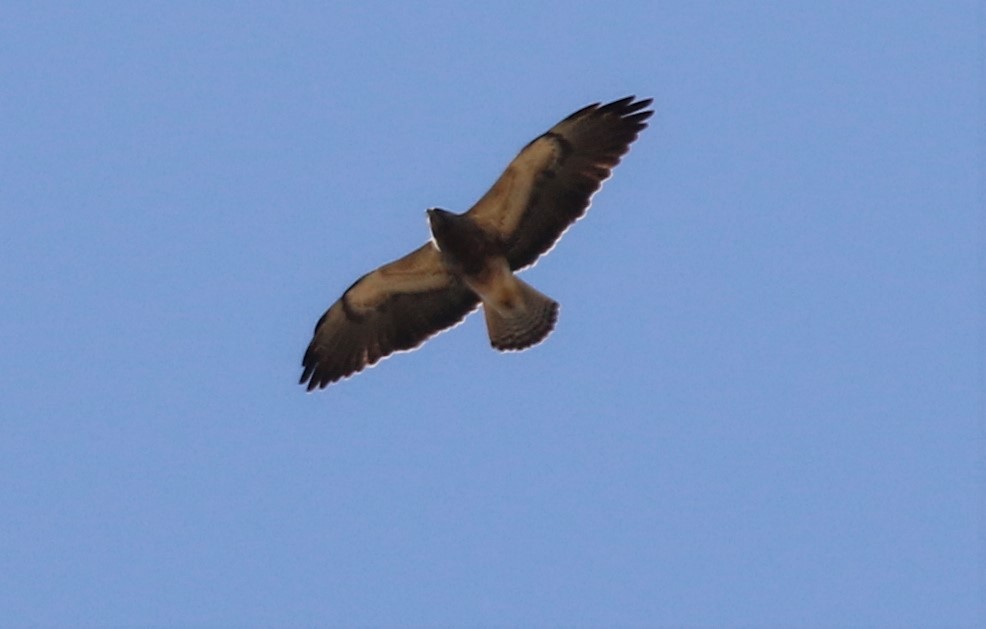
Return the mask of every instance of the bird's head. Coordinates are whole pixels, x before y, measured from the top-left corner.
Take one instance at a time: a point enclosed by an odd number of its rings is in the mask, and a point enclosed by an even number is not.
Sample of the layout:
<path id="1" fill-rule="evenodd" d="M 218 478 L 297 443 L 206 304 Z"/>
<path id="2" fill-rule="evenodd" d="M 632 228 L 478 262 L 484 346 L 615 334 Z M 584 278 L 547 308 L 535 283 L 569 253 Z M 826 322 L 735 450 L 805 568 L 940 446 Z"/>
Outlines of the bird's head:
<path id="1" fill-rule="evenodd" d="M 440 208 L 431 208 L 426 211 L 430 224 L 433 226 L 437 223 L 445 222 L 449 217 L 453 216 L 453 213 Z"/>
<path id="2" fill-rule="evenodd" d="M 443 241 L 449 229 L 455 215 L 451 212 L 438 208 L 427 209 L 429 225 L 433 238 L 437 244 Z"/>

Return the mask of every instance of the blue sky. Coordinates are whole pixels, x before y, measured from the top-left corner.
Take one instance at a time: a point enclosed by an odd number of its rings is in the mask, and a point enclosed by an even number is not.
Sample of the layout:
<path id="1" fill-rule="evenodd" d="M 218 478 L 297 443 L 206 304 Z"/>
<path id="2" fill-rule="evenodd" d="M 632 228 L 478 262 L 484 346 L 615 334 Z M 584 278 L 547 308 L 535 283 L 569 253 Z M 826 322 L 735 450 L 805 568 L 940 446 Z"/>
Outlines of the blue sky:
<path id="1" fill-rule="evenodd" d="M 0 18 L 0 224 L 2 228 L 0 352 L 0 617 L 5 625 L 543 625 L 970 626 L 984 621 L 983 383 L 983 13 L 973 2 L 757 3 L 434 3 L 408 8 L 392 3 L 104 3 L 86 8 L 77 3 L 17 3 Z M 502 356 L 488 347 L 481 315 L 429 343 L 315 395 L 298 386 L 299 362 L 318 316 L 355 278 L 425 242 L 425 208 L 468 209 L 522 145 L 577 108 L 630 94 L 655 98 L 656 115 L 585 217 L 525 279 L 563 305 L 555 333 L 532 351 Z"/>

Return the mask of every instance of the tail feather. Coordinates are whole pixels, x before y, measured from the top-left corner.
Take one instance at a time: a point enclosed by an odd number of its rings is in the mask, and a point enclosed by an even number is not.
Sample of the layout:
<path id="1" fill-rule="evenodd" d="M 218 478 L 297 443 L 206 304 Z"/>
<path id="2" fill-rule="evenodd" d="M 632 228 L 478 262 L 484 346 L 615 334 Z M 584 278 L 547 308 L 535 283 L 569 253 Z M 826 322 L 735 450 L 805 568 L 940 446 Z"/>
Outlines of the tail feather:
<path id="1" fill-rule="evenodd" d="M 541 342 L 553 329 L 556 322 L 559 307 L 558 303 L 535 289 L 518 278 L 514 278 L 518 291 L 518 300 L 508 308 L 496 308 L 484 303 L 484 312 L 491 345 L 500 351 L 523 350 Z"/>

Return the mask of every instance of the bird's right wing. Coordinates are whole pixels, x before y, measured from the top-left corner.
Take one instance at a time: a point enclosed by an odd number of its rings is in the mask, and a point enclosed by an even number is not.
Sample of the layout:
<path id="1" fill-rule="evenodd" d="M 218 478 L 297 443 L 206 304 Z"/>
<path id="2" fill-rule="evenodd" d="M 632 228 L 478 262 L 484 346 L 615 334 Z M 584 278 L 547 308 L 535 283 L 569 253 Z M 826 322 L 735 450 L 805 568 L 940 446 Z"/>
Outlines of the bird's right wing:
<path id="1" fill-rule="evenodd" d="M 458 279 L 446 269 L 436 248 L 429 242 L 403 258 L 385 265 L 357 280 L 324 314 L 316 325 L 313 338 L 302 360 L 303 372 L 300 381 L 309 391 L 320 388 L 359 372 L 394 352 L 414 349 L 435 334 L 461 321 L 478 306 L 479 298 Z"/>

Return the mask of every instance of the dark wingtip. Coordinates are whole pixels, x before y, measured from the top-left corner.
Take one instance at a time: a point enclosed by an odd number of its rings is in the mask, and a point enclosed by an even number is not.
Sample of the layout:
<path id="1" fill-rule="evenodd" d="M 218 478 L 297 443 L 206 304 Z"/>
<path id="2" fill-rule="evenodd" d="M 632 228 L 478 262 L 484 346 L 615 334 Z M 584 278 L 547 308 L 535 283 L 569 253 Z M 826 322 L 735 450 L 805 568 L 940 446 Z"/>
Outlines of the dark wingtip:
<path id="1" fill-rule="evenodd" d="M 599 109 L 606 111 L 614 110 L 623 109 L 629 105 L 635 100 L 636 96 L 635 95 L 632 95 L 616 100 L 605 105 Z"/>
<path id="2" fill-rule="evenodd" d="M 653 103 L 653 98 L 647 98 L 635 101 L 636 97 L 634 94 L 626 97 L 616 100 L 603 106 L 599 109 L 600 113 L 608 113 L 613 112 L 625 117 L 648 107 Z"/>
<path id="3" fill-rule="evenodd" d="M 589 115 L 605 115 L 615 113 L 621 117 L 627 117 L 649 106 L 653 103 L 653 98 L 648 98 L 634 101 L 637 97 L 634 95 L 630 95 L 605 104 L 597 102 L 588 105 L 569 115 L 565 120 L 570 120 Z M 639 120 L 644 120 L 654 112 L 641 112 Z"/>
<path id="4" fill-rule="evenodd" d="M 316 380 L 315 376 L 313 378 L 314 365 L 308 364 L 303 366 L 305 367 L 298 383 L 300 385 L 307 385 L 307 391 L 311 391 L 314 387 Z"/>

